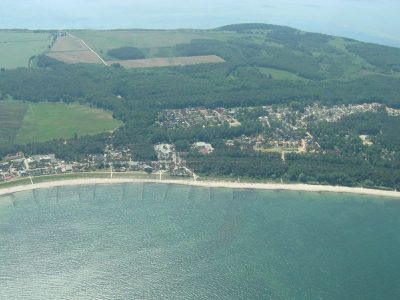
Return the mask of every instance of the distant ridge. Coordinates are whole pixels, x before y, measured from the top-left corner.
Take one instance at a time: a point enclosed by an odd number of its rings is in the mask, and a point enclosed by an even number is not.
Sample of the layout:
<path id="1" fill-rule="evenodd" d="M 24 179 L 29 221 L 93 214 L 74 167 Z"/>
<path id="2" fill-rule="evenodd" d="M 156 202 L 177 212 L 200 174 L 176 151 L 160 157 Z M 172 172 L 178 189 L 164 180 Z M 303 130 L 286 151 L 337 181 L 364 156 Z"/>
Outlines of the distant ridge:
<path id="1" fill-rule="evenodd" d="M 229 31 L 240 32 L 252 30 L 271 30 L 282 29 L 291 30 L 296 32 L 300 32 L 300 30 L 287 26 L 277 25 L 262 23 L 243 23 L 239 24 L 233 24 L 220 27 L 217 28 L 217 30 L 225 31 Z"/>

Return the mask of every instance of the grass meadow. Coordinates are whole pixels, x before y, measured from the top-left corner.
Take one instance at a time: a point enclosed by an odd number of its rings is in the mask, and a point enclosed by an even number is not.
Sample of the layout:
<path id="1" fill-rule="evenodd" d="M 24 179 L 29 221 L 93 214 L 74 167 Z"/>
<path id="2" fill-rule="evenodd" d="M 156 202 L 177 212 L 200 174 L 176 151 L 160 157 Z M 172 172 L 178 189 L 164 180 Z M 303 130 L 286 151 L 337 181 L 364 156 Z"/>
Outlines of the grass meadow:
<path id="1" fill-rule="evenodd" d="M 45 103 L 25 103 L 17 101 L 9 101 L 7 102 L 0 102 L 0 146 L 19 144 L 24 144 L 30 142 L 42 142 L 62 138 L 67 139 L 76 136 L 92 135 L 115 130 L 115 129 L 123 124 L 120 121 L 113 119 L 111 114 L 103 110 L 91 108 L 77 104 Z"/>
<path id="2" fill-rule="evenodd" d="M 48 47 L 51 43 L 51 38 L 49 33 L 38 33 L 21 31 L 5 30 L 0 30 L 0 68 L 4 68 L 9 69 L 21 67 L 29 67 L 29 62 L 31 57 L 42 53 L 48 50 Z"/>
<path id="3" fill-rule="evenodd" d="M 0 147 L 7 145 L 14 144 L 15 138 L 20 128 L 22 123 L 28 107 L 25 103 L 21 102 L 0 102 Z"/>

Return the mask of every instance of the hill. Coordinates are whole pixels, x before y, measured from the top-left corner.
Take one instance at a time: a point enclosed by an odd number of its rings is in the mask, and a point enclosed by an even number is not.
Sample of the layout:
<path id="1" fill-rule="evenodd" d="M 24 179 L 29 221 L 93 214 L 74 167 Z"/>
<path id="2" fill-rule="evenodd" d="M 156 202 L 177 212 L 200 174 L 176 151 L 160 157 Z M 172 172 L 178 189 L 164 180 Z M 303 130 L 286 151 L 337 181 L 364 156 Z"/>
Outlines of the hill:
<path id="1" fill-rule="evenodd" d="M 282 79 L 276 72 L 283 71 L 287 72 L 287 78 L 300 77 L 310 80 L 348 80 L 362 78 L 372 75 L 380 75 L 399 76 L 400 54 L 397 48 L 358 42 L 354 40 L 314 33 L 308 33 L 288 27 L 265 24 L 241 24 L 226 26 L 212 30 L 74 30 L 66 32 L 57 33 L 53 31 L 0 31 L 0 59 L 0 66 L 9 68 L 28 65 L 29 59 L 43 53 L 67 63 L 86 63 L 103 64 L 99 57 L 104 61 L 117 62 L 113 53 L 122 53 L 122 62 L 127 59 L 155 59 L 204 56 L 202 57 L 217 56 L 229 63 L 246 67 L 246 71 L 256 72 L 277 79 Z M 41 42 L 41 48 L 34 45 Z M 204 63 L 214 63 L 205 59 Z M 26 56 L 21 59 L 21 52 Z M 237 73 L 230 73 L 234 78 Z M 128 50 L 135 51 L 132 55 Z M 10 51 L 11 45 L 15 51 Z M 127 67 L 132 64 L 125 63 Z M 146 64 L 151 67 L 152 63 Z"/>

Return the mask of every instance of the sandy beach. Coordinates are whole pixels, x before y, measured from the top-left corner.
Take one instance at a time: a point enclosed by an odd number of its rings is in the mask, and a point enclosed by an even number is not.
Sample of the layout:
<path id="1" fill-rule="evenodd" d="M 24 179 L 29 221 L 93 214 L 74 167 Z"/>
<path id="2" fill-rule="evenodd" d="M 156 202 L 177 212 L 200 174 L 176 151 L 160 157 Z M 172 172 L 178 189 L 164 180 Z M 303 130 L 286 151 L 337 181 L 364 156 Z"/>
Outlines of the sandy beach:
<path id="1" fill-rule="evenodd" d="M 58 187 L 67 186 L 93 185 L 98 184 L 112 184 L 135 183 L 153 183 L 170 184 L 185 185 L 201 187 L 223 188 L 242 189 L 271 190 L 293 191 L 312 192 L 350 193 L 349 194 L 367 195 L 381 197 L 386 197 L 400 200 L 400 192 L 371 189 L 336 186 L 297 184 L 286 184 L 264 183 L 244 183 L 224 181 L 200 181 L 178 180 L 161 180 L 149 179 L 94 179 L 74 179 L 68 180 L 52 181 L 28 185 L 17 186 L 8 188 L 0 188 L 0 196 L 25 191 Z"/>

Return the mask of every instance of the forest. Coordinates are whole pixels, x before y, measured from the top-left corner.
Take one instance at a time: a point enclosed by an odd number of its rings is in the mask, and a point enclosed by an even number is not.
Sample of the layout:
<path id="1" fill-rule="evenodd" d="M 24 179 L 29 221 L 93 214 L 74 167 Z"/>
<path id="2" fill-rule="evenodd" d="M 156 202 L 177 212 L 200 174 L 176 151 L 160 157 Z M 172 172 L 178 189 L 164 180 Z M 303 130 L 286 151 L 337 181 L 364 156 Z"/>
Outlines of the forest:
<path id="1" fill-rule="evenodd" d="M 363 43 L 352 40 L 311 33 L 305 33 L 291 28 L 264 24 L 242 24 L 222 27 L 214 31 L 235 33 L 236 37 L 223 40 L 211 39 L 194 39 L 189 43 L 179 44 L 168 51 L 180 56 L 207 55 L 217 55 L 223 58 L 227 63 L 164 68 L 126 69 L 115 65 L 111 67 L 85 64 L 70 65 L 59 62 L 44 55 L 38 56 L 36 67 L 0 71 L 0 99 L 11 99 L 35 102 L 79 102 L 111 111 L 114 117 L 124 122 L 125 126 L 116 131 L 113 136 L 104 135 L 76 137 L 67 144 L 60 140 L 24 145 L 9 145 L 0 149 L 0 156 L 19 151 L 27 153 L 56 153 L 60 158 L 73 159 L 92 153 L 100 153 L 106 143 L 131 147 L 137 160 L 150 160 L 155 158 L 153 144 L 160 142 L 176 143 L 179 150 L 187 150 L 190 143 L 201 140 L 213 143 L 217 149 L 212 155 L 206 157 L 190 154 L 187 162 L 200 174 L 220 176 L 239 176 L 307 182 L 318 182 L 331 184 L 381 186 L 400 188 L 399 161 L 398 152 L 387 159 L 382 158 L 380 145 L 391 152 L 399 150 L 399 141 L 395 134 L 399 127 L 399 118 L 391 118 L 384 114 L 371 116 L 355 116 L 347 118 L 337 124 L 321 124 L 310 129 L 319 139 L 328 152 L 324 155 L 304 155 L 294 154 L 288 157 L 286 164 L 282 164 L 279 155 L 241 152 L 226 149 L 221 139 L 259 132 L 259 127 L 250 121 L 237 128 L 226 127 L 206 129 L 202 128 L 168 131 L 154 125 L 158 114 L 161 110 L 191 107 L 244 107 L 260 105 L 288 105 L 295 103 L 301 107 L 314 103 L 326 105 L 367 103 L 378 102 L 393 108 L 400 108 L 400 74 L 399 65 L 400 49 Z M 373 135 L 383 130 L 389 134 L 376 136 L 376 145 L 367 151 L 371 153 L 368 159 L 363 158 L 356 148 L 360 142 L 348 143 L 345 135 L 368 134 Z M 123 59 L 140 58 L 143 49 L 126 49 L 122 48 L 108 54 Z M 284 71 L 292 77 L 276 79 L 270 70 Z M 323 139 L 328 135 L 336 138 Z"/>
<path id="2" fill-rule="evenodd" d="M 145 57 L 141 50 L 135 47 L 122 47 L 120 48 L 112 49 L 107 52 L 108 55 L 114 58 L 122 60 L 127 60 L 144 59 Z"/>

